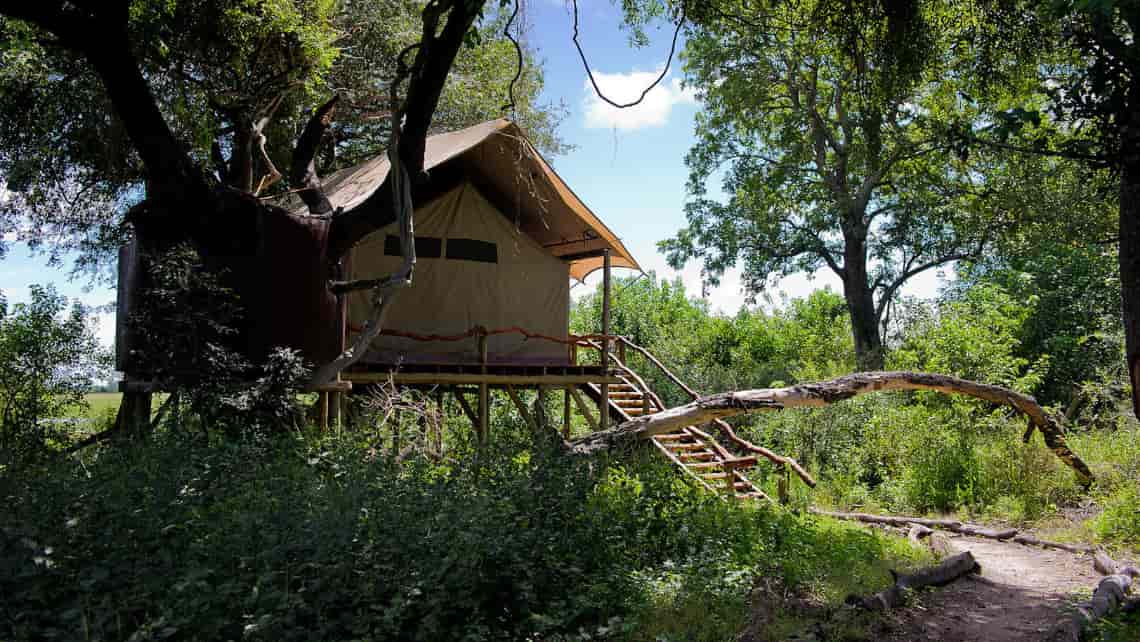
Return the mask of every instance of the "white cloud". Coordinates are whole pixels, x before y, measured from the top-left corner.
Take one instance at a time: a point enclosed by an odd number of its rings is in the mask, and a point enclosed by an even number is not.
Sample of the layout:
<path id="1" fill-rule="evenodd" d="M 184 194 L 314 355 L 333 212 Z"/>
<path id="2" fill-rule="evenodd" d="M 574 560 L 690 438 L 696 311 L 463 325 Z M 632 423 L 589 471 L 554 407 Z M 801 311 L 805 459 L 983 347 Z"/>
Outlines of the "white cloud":
<path id="1" fill-rule="evenodd" d="M 639 104 L 626 108 L 617 108 L 600 99 L 588 77 L 584 82 L 584 93 L 585 127 L 590 128 L 616 129 L 625 131 L 665 125 L 674 106 L 682 104 L 691 104 L 696 102 L 695 92 L 690 88 L 682 88 L 680 79 L 666 77 L 646 95 Z M 636 100 L 644 89 L 652 84 L 661 73 L 657 71 L 634 71 L 613 74 L 594 72 L 594 78 L 601 92 L 608 98 L 618 103 L 627 103 Z"/>

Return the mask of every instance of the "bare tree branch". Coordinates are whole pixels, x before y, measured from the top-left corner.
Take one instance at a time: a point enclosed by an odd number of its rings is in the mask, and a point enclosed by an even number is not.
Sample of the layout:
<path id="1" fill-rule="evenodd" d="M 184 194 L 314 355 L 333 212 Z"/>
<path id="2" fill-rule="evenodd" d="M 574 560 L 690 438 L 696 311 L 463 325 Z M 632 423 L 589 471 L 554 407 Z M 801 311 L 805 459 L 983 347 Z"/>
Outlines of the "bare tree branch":
<path id="1" fill-rule="evenodd" d="M 724 418 L 765 410 L 779 410 L 791 407 L 823 407 L 866 393 L 889 391 L 927 390 L 968 396 L 1008 407 L 1028 417 L 1031 425 L 1042 433 L 1046 444 L 1062 462 L 1074 470 L 1083 483 L 1090 485 L 1094 478 L 1089 468 L 1068 446 L 1058 419 L 1039 405 L 1033 397 L 1002 387 L 931 373 L 890 371 L 857 373 L 826 381 L 788 387 L 727 392 L 702 397 L 688 404 L 632 419 L 606 431 L 600 431 L 572 441 L 569 445 L 570 451 L 577 454 L 589 454 L 627 442 L 639 440 Z"/>

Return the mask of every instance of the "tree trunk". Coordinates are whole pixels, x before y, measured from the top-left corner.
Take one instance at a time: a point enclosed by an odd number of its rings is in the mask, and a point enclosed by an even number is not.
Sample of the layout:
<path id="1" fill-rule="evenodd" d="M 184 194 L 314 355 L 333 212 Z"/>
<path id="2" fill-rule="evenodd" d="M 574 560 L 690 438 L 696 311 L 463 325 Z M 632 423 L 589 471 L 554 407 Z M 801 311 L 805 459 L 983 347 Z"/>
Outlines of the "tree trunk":
<path id="1" fill-rule="evenodd" d="M 1128 120 L 1122 128 L 1122 146 L 1119 213 L 1119 259 L 1121 286 L 1122 315 L 1126 345 L 1126 359 L 1131 385 L 1133 412 L 1140 418 L 1140 81 L 1134 81 L 1129 93 Z"/>
<path id="2" fill-rule="evenodd" d="M 908 372 L 869 372 L 852 374 L 826 381 L 781 388 L 762 389 L 720 393 L 700 398 L 688 404 L 632 419 L 606 431 L 600 431 L 568 443 L 569 451 L 578 454 L 588 454 L 696 425 L 706 424 L 717 419 L 764 410 L 778 410 L 788 407 L 822 407 L 859 395 L 873 392 L 899 390 L 928 390 L 969 396 L 1009 407 L 1028 417 L 1032 427 L 1042 433 L 1047 447 L 1064 463 L 1077 473 L 1083 484 L 1090 485 L 1094 478 L 1087 465 L 1068 447 L 1061 427 L 1056 418 L 1038 405 L 1034 398 L 1005 388 L 936 374 Z"/>
<path id="3" fill-rule="evenodd" d="M 861 225 L 845 228 L 844 271 L 844 295 L 851 321 L 857 369 L 861 371 L 883 370 L 885 364 L 883 347 L 879 330 L 879 320 L 874 302 L 873 291 L 868 282 L 866 247 L 866 231 Z M 861 212 L 857 218 L 863 218 Z"/>

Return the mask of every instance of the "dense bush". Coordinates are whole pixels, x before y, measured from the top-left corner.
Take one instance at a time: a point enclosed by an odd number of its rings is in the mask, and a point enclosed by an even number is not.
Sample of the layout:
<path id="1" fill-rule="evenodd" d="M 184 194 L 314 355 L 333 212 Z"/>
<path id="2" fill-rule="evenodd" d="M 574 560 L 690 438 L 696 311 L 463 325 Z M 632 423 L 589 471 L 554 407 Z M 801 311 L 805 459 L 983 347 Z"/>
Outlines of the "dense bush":
<path id="1" fill-rule="evenodd" d="M 151 442 L 105 450 L 85 462 L 65 461 L 0 479 L 0 639 L 380 639 L 441 640 L 653 638 L 655 631 L 693 639 L 730 639 L 742 626 L 748 589 L 757 573 L 781 579 L 792 589 L 836 602 L 847 591 L 887 583 L 886 565 L 919 561 L 918 552 L 849 526 L 753 507 L 729 504 L 691 487 L 655 457 L 628 456 L 623 462 L 578 461 L 559 454 L 517 448 L 526 432 L 500 421 L 498 447 L 479 456 L 455 449 L 451 463 L 438 465 L 416 457 L 399 464 L 356 436 L 315 440 L 302 437 L 224 441 L 210 445 L 173 433 L 160 433 Z"/>
<path id="2" fill-rule="evenodd" d="M 904 512 L 961 511 L 980 517 L 1027 521 L 1042 518 L 1079 501 L 1082 493 L 1071 472 L 1038 439 L 1022 444 L 1024 419 L 975 400 L 932 393 L 898 393 L 859 397 L 827 408 L 761 414 L 734 420 L 740 432 L 752 440 L 793 456 L 816 472 L 823 483 L 810 500 L 839 506 Z M 1125 462 L 1140 458 L 1139 428 L 1124 406 L 1119 354 L 1075 354 L 1068 343 L 1045 340 L 1050 318 L 1058 321 L 1057 333 L 1085 333 L 1075 339 L 1099 350 L 1119 343 L 1101 333 L 1104 323 L 1103 257 L 1084 250 L 1068 252 L 1056 249 L 1043 253 L 1022 280 L 1002 267 L 988 266 L 964 273 L 963 281 L 935 302 L 904 301 L 894 309 L 887 368 L 937 372 L 1005 386 L 1031 394 L 1073 390 L 1073 377 L 1084 377 L 1078 403 L 1069 404 L 1071 446 L 1093 466 L 1101 503 L 1126 502 L 1127 498 L 1114 498 L 1123 486 L 1140 484 L 1140 472 Z M 744 308 L 731 317 L 709 313 L 707 303 L 687 298 L 680 283 L 658 283 L 652 276 L 616 287 L 614 332 L 634 335 L 688 382 L 705 392 L 809 381 L 845 374 L 854 367 L 843 299 L 824 289 L 772 313 Z M 1072 270 L 1084 289 L 1102 288 L 1087 297 L 1074 287 L 1054 288 L 1038 296 L 1032 283 L 1052 283 L 1047 266 Z M 590 294 L 577 304 L 572 318 L 580 331 L 596 331 L 600 314 L 598 296 Z M 670 391 L 669 403 L 688 401 L 656 376 L 651 366 L 630 359 L 653 387 Z M 1105 536 L 1121 542 L 1125 531 L 1111 527 Z M 775 483 L 760 470 L 754 476 L 768 484 Z"/>

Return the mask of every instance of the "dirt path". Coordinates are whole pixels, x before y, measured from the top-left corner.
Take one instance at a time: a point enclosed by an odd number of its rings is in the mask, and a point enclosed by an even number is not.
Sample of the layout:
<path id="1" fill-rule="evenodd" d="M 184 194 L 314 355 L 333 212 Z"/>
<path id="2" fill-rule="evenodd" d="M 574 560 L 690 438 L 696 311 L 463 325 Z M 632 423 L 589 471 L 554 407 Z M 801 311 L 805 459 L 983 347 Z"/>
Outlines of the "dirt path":
<path id="1" fill-rule="evenodd" d="M 947 586 L 920 594 L 914 605 L 889 615 L 883 632 L 885 639 L 899 642 L 917 640 L 939 640 L 943 642 L 982 642 L 1045 641 L 1050 631 L 1065 617 L 1065 608 L 1074 593 L 1090 591 L 1100 577 L 1092 567 L 1092 558 L 1066 552 L 963 536 L 949 538 L 957 551 L 970 550 L 982 568 L 981 575 L 959 580 Z"/>

